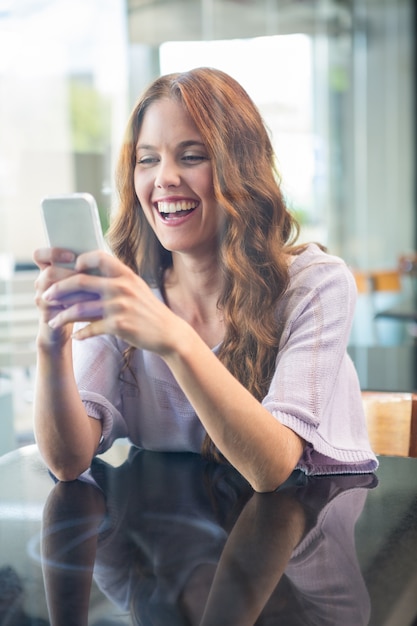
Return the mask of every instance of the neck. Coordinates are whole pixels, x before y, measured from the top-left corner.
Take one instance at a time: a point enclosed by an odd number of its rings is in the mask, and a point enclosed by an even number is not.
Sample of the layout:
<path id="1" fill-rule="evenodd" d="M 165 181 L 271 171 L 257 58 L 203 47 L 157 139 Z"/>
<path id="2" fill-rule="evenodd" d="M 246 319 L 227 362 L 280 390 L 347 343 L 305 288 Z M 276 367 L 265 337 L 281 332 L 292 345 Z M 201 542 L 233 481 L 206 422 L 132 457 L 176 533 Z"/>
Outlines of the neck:
<path id="1" fill-rule="evenodd" d="M 168 305 L 172 311 L 187 321 L 210 345 L 215 345 L 223 338 L 223 326 L 221 313 L 218 309 L 217 304 L 222 286 L 221 274 L 216 259 L 203 261 L 192 261 L 174 256 L 172 268 L 165 273 L 165 294 Z"/>
<path id="2" fill-rule="evenodd" d="M 217 260 L 212 258 L 203 260 L 190 260 L 181 256 L 175 255 L 173 258 L 173 267 L 166 273 L 165 280 L 165 288 L 167 292 L 177 290 L 181 292 L 185 298 L 194 300 L 197 305 L 198 301 L 204 308 L 204 303 L 214 298 L 217 302 L 222 286 L 222 282 Z"/>

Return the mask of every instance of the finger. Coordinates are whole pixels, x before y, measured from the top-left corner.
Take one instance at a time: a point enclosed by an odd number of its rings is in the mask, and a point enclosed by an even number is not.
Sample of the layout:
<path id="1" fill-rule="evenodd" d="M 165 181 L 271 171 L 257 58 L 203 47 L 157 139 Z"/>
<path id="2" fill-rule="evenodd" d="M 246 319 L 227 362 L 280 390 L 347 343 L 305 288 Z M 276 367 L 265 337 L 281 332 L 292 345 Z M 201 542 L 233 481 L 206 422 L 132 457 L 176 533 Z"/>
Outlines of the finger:
<path id="1" fill-rule="evenodd" d="M 99 293 L 94 292 L 80 291 L 74 291 L 76 292 L 63 293 L 58 297 L 54 299 L 45 300 L 45 298 L 42 298 L 51 305 L 59 306 L 60 308 L 65 309 L 69 308 L 76 304 L 100 300 L 101 297 Z"/>
<path id="2" fill-rule="evenodd" d="M 43 303 L 41 297 L 40 299 L 36 298 L 36 303 L 39 310 L 40 317 L 40 321 L 47 323 L 62 311 L 64 307 L 58 306 L 60 305 L 47 306 Z"/>
<path id="3" fill-rule="evenodd" d="M 50 284 L 43 294 L 43 298 L 47 303 L 69 301 L 72 299 L 73 302 L 83 299 L 96 299 L 101 293 L 105 291 L 105 283 L 102 278 L 72 271 L 65 270 L 66 274 L 50 282 Z M 48 268 L 46 272 L 53 271 Z"/>
<path id="4" fill-rule="evenodd" d="M 99 250 L 91 252 L 85 253 L 78 256 L 76 261 L 75 268 L 78 272 L 83 272 L 88 273 L 95 272 L 108 278 L 117 277 L 124 274 L 131 273 L 131 270 L 123 263 L 108 252 Z"/>
<path id="5" fill-rule="evenodd" d="M 34 261 L 40 269 L 42 269 L 51 263 L 50 256 L 50 248 L 39 248 L 34 251 L 33 255 L 33 259 Z"/>
<path id="6" fill-rule="evenodd" d="M 100 335 L 108 333 L 104 320 L 98 320 L 89 323 L 76 331 L 72 334 L 72 338 L 76 340 L 83 340 L 91 337 Z"/>
<path id="7" fill-rule="evenodd" d="M 68 308 L 62 309 L 48 322 L 51 328 L 56 329 L 64 326 L 69 323 L 101 320 L 103 317 L 103 305 L 101 300 L 97 300 L 92 302 L 90 301 L 78 303 Z"/>
<path id="8" fill-rule="evenodd" d="M 36 293 L 36 302 L 39 307 L 41 303 L 37 301 L 43 298 L 43 296 L 52 286 L 60 281 L 69 277 L 75 274 L 73 270 L 66 269 L 56 265 L 47 265 L 42 269 L 34 282 Z M 53 302 L 52 298 L 49 302 L 46 298 L 45 302 L 49 305 Z"/>
<path id="9" fill-rule="evenodd" d="M 33 258 L 36 264 L 42 269 L 52 264 L 61 264 L 65 265 L 74 263 L 76 258 L 73 252 L 65 249 L 57 248 L 40 248 L 34 251 Z"/>

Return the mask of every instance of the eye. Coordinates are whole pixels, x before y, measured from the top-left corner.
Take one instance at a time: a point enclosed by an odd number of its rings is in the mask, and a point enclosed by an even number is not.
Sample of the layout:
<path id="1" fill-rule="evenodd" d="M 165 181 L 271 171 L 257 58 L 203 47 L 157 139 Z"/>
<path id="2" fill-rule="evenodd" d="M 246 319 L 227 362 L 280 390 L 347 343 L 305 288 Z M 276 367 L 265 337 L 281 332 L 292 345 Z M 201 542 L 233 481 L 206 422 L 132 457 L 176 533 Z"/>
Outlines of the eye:
<path id="1" fill-rule="evenodd" d="M 158 157 L 150 155 L 146 155 L 139 158 L 138 156 L 137 161 L 136 161 L 138 165 L 146 166 L 150 166 L 158 162 L 159 161 Z"/>
<path id="2" fill-rule="evenodd" d="M 200 163 L 200 162 L 208 160 L 208 158 L 206 155 L 196 154 L 185 154 L 180 158 L 182 158 L 182 162 L 183 161 L 190 164 Z"/>

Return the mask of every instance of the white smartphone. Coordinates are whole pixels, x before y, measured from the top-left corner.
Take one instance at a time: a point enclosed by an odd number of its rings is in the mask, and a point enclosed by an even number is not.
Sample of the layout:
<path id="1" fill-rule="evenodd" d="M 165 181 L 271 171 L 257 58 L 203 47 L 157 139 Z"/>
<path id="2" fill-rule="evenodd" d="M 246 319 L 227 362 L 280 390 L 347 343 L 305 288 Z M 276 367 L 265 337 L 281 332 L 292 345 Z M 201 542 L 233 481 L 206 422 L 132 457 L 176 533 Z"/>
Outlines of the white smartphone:
<path id="1" fill-rule="evenodd" d="M 47 196 L 41 200 L 41 212 L 47 240 L 49 246 L 62 248 L 70 250 L 77 256 L 84 252 L 100 249 L 107 250 L 101 226 L 97 205 L 93 196 L 88 193 L 76 193 L 67 195 Z M 66 266 L 71 267 L 71 263 Z"/>

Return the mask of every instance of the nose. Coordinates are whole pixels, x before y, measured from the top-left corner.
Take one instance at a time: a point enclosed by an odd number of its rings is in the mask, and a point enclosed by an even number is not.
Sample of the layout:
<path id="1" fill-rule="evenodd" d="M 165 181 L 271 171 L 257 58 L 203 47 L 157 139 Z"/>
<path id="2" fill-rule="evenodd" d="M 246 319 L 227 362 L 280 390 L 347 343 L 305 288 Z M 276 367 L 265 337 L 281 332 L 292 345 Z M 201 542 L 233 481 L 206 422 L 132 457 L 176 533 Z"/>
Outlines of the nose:
<path id="1" fill-rule="evenodd" d="M 178 167 L 176 163 L 173 159 L 165 158 L 167 159 L 161 159 L 158 165 L 154 184 L 156 188 L 164 188 L 175 187 L 179 185 L 181 180 L 179 171 Z"/>

